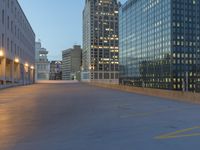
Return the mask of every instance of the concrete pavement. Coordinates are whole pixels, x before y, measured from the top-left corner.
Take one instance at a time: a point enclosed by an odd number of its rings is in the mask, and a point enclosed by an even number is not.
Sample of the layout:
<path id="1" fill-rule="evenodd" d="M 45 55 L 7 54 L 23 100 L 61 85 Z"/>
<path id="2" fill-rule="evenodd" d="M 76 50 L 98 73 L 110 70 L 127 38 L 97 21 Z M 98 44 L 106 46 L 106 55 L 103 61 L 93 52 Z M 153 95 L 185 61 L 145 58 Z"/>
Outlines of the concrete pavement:
<path id="1" fill-rule="evenodd" d="M 50 84 L 46 83 L 8 89 L 0 90 L 0 150 L 180 150 L 187 150 L 189 149 L 198 150 L 200 145 L 200 106 L 198 105 L 173 101 L 159 98 L 140 95 L 113 90 L 100 88 L 78 83 L 70 83 L 61 84 L 59 83 Z"/>

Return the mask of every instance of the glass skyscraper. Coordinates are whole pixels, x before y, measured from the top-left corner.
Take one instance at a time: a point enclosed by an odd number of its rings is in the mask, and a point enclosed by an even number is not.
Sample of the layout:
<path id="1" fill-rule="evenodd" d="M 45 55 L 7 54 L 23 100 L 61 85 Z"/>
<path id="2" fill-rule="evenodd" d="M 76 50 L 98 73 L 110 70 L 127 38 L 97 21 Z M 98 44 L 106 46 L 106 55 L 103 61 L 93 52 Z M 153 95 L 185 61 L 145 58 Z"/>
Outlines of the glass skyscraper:
<path id="1" fill-rule="evenodd" d="M 83 48 L 82 59 L 83 63 L 82 70 L 82 79 L 95 80 L 102 80 L 100 81 L 107 80 L 109 81 L 114 80 L 118 81 L 119 71 L 119 61 L 118 32 L 119 28 L 118 27 L 118 18 L 119 12 L 118 14 L 119 6 L 117 0 L 85 0 L 85 7 L 83 13 Z"/>
<path id="2" fill-rule="evenodd" d="M 200 80 L 200 0 L 129 0 L 120 8 L 119 19 L 119 30 L 120 64 L 120 83 L 141 87 L 156 88 L 172 90 L 178 90 L 195 91 Z"/>

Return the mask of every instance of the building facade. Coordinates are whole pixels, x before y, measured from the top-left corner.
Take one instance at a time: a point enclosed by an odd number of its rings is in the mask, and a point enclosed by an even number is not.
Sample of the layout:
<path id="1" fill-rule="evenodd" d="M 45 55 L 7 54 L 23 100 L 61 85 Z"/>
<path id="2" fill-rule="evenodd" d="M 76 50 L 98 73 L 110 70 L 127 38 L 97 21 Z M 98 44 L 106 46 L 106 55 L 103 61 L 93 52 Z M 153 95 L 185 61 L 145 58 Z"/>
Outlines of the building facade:
<path id="1" fill-rule="evenodd" d="M 85 7 L 83 13 L 83 48 L 82 59 L 83 63 L 82 70 L 82 79 L 84 80 L 86 79 L 90 81 L 98 80 L 103 81 L 118 81 L 119 67 L 119 60 L 118 55 L 119 57 L 118 38 L 118 14 L 119 4 L 117 0 L 85 0 Z"/>
<path id="2" fill-rule="evenodd" d="M 77 45 L 74 45 L 74 47 L 70 49 L 64 50 L 62 53 L 62 63 L 63 61 L 62 70 L 62 80 L 80 80 L 81 69 L 82 59 L 82 51 L 81 46 Z"/>
<path id="3" fill-rule="evenodd" d="M 36 54 L 35 57 L 36 55 L 35 62 L 36 60 L 35 69 L 36 71 L 35 75 L 35 79 L 38 80 L 49 80 L 50 64 L 49 60 L 48 62 L 48 56 L 47 58 L 48 52 L 44 47 L 43 49 L 41 46 L 41 42 L 36 42 L 35 45 Z"/>
<path id="4" fill-rule="evenodd" d="M 120 44 L 120 84 L 127 84 L 141 87 L 156 88 L 174 90 L 195 91 L 198 83 L 200 80 L 200 0 L 150 0 L 128 0 L 120 9 L 119 37 L 120 39 L 119 46 Z"/>
<path id="5" fill-rule="evenodd" d="M 17 0 L 0 0 L 0 87 L 6 87 L 14 85 L 21 85 L 34 83 L 34 75 L 35 53 L 35 35 L 24 13 Z"/>
<path id="6" fill-rule="evenodd" d="M 50 71 L 49 80 L 62 80 L 62 61 L 51 61 L 50 64 Z"/>

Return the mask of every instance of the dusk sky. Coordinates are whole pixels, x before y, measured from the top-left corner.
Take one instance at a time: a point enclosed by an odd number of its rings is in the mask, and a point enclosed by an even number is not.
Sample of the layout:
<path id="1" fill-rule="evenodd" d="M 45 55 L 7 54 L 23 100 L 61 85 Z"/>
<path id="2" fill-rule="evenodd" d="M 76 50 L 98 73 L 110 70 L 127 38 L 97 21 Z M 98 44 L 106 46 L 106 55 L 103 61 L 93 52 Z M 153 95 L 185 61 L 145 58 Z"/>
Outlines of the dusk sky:
<path id="1" fill-rule="evenodd" d="M 42 42 L 42 46 L 46 48 L 49 52 L 49 56 L 48 54 L 50 60 L 61 60 L 61 51 L 68 48 L 72 47 L 74 44 L 78 44 L 82 45 L 82 13 L 84 6 L 85 0 L 18 0 L 28 19 L 36 35 L 36 42 L 39 38 Z M 127 0 L 121 0 L 122 4 L 123 3 Z"/>

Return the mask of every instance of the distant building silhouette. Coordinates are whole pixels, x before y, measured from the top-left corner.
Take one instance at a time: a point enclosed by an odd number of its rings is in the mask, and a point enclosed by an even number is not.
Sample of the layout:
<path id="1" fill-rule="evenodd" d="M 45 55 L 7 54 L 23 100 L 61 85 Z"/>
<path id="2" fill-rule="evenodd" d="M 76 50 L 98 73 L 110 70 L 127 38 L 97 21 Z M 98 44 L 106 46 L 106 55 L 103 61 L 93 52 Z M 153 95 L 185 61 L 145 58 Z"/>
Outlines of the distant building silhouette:
<path id="1" fill-rule="evenodd" d="M 48 55 L 48 51 L 44 48 L 41 47 L 41 42 L 36 42 L 35 45 L 36 53 L 35 57 L 36 55 L 36 71 L 35 76 L 36 80 L 49 80 L 50 63 L 48 60 L 47 53 Z"/>
<path id="2" fill-rule="evenodd" d="M 62 70 L 62 79 L 65 80 L 80 80 L 81 66 L 82 55 L 80 54 L 82 54 L 82 50 L 80 45 L 74 45 L 74 47 L 63 51 L 62 54 L 62 63 L 63 61 Z"/>
<path id="3" fill-rule="evenodd" d="M 49 79 L 52 80 L 62 80 L 62 61 L 51 61 L 50 64 L 50 72 Z"/>

